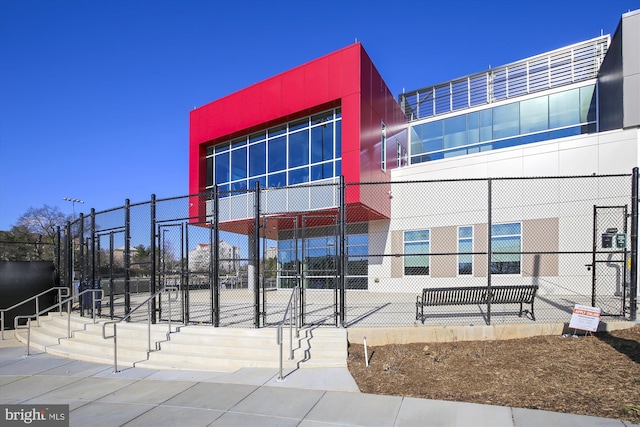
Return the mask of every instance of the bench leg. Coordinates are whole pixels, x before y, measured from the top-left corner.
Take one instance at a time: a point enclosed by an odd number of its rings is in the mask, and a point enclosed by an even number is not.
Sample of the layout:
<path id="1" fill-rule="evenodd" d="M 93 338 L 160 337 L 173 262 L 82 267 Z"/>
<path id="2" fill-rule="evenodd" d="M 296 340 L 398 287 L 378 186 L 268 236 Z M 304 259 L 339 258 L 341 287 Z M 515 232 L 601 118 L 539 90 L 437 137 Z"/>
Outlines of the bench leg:
<path id="1" fill-rule="evenodd" d="M 534 312 L 534 302 L 532 299 L 531 306 L 531 314 L 532 320 L 536 321 L 535 317 Z"/>
<path id="2" fill-rule="evenodd" d="M 524 303 L 520 302 L 520 306 L 519 317 L 522 317 L 523 309 L 523 304 Z"/>
<path id="3" fill-rule="evenodd" d="M 416 320 L 421 320 L 422 323 L 424 323 L 424 307 L 425 306 L 416 304 Z M 418 308 L 419 306 L 420 308 L 420 309 Z"/>

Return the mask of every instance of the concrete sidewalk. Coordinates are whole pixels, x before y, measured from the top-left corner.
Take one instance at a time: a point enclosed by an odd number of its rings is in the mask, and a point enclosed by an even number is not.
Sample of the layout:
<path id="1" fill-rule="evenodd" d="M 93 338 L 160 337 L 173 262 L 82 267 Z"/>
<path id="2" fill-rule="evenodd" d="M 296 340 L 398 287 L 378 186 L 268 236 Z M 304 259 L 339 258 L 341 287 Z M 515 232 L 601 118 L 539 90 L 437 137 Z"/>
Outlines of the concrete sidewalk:
<path id="1" fill-rule="evenodd" d="M 360 393 L 347 368 L 300 369 L 287 374 L 284 381 L 277 381 L 277 371 L 273 369 L 244 369 L 231 373 L 150 370 L 134 368 L 115 373 L 112 366 L 61 358 L 42 353 L 25 356 L 25 346 L 14 340 L 0 342 L 0 404 L 69 404 L 71 426 L 234 426 L 475 426 L 505 427 L 574 426 L 586 427 L 604 426 L 629 427 L 635 425 L 620 420 L 496 406 L 368 394 Z M 6 422 L 0 413 L 0 426 Z"/>

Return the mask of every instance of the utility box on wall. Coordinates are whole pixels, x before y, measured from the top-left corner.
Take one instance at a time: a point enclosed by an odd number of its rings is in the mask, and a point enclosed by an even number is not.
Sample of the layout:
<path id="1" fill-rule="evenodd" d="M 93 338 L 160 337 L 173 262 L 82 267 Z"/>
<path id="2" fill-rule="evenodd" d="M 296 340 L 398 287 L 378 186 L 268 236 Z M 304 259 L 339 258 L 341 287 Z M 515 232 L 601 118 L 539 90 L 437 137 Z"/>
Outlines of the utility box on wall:
<path id="1" fill-rule="evenodd" d="M 622 233 L 617 233 L 617 228 L 611 228 L 606 230 L 606 232 L 602 234 L 601 239 L 601 244 L 602 248 L 613 248 L 615 243 L 615 248 L 624 249 L 628 245 L 626 244 L 627 238 L 626 234 Z"/>

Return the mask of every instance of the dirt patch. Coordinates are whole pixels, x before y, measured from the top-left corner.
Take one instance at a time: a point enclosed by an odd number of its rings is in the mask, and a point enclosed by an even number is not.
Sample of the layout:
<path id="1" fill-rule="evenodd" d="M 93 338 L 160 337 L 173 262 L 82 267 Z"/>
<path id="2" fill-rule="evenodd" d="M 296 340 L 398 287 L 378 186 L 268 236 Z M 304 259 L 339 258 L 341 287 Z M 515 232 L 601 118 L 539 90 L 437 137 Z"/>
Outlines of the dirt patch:
<path id="1" fill-rule="evenodd" d="M 577 337 L 544 336 L 500 341 L 477 341 L 418 344 L 393 344 L 368 348 L 370 367 L 365 366 L 364 348 L 362 344 L 349 344 L 348 368 L 362 392 L 368 393 L 487 404 L 605 417 L 640 422 L 640 324 L 629 329 L 598 333 L 594 335 Z"/>

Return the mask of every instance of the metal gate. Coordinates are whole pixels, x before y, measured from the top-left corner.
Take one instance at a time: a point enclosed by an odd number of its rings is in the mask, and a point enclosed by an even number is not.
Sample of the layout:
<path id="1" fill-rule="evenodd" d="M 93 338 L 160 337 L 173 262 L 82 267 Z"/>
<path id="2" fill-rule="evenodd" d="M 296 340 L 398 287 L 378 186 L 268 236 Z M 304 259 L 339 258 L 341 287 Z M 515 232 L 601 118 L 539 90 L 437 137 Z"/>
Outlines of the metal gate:
<path id="1" fill-rule="evenodd" d="M 602 308 L 603 315 L 616 316 L 624 316 L 628 313 L 629 273 L 627 266 L 629 259 L 627 226 L 628 222 L 627 205 L 623 206 L 594 206 L 593 219 L 593 244 L 592 275 L 592 306 Z"/>
<path id="2" fill-rule="evenodd" d="M 338 324 L 339 278 L 339 222 L 337 214 L 329 214 L 314 213 L 291 216 L 263 217 L 263 228 L 271 240 L 277 241 L 277 255 L 268 252 L 274 249 L 267 246 L 267 238 L 263 239 L 262 298 L 262 321 L 264 325 L 272 325 L 282 320 L 282 316 L 290 295 L 286 290 L 299 286 L 300 318 L 301 325 Z"/>
<path id="3" fill-rule="evenodd" d="M 124 228 L 119 228 L 95 234 L 97 277 L 98 286 L 102 288 L 108 300 L 105 305 L 109 307 L 101 307 L 108 310 L 108 315 L 112 320 L 116 317 L 121 318 L 125 316 L 126 310 L 124 301 L 126 276 L 123 259 L 117 260 L 125 255 L 117 253 L 120 242 L 124 242 Z"/>
<path id="4" fill-rule="evenodd" d="M 301 243 L 301 315 L 302 325 L 332 324 L 338 326 L 339 276 L 339 220 L 336 214 L 326 213 L 328 214 L 313 214 L 303 215 L 300 239 Z"/>

